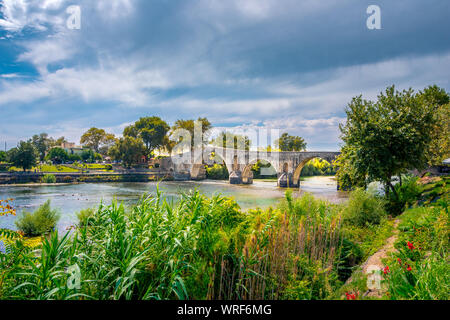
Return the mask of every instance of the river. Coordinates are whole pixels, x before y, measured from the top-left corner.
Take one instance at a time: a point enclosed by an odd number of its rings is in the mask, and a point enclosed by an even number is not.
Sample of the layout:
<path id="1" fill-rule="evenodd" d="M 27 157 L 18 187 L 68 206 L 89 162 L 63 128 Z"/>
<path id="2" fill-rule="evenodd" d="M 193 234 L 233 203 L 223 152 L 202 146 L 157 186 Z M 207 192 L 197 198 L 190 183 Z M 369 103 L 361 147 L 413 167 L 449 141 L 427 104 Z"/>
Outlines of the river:
<path id="1" fill-rule="evenodd" d="M 155 194 L 157 182 L 139 183 L 94 183 L 72 184 L 42 185 L 24 185 L 16 186 L 0 185 L 0 199 L 14 198 L 13 204 L 17 211 L 18 215 L 24 210 L 32 212 L 50 198 L 52 207 L 60 209 L 61 217 L 58 223 L 58 230 L 63 230 L 77 222 L 76 214 L 79 210 L 98 206 L 101 201 L 105 204 L 110 204 L 114 198 L 128 205 L 135 204 L 144 193 Z M 209 196 L 220 193 L 225 196 L 233 197 L 243 210 L 256 207 L 265 208 L 275 204 L 284 196 L 285 189 L 277 188 L 275 180 L 255 180 L 253 184 L 244 186 L 229 184 L 225 181 L 215 181 L 208 180 L 199 182 L 189 181 L 184 182 L 176 181 L 159 182 L 160 189 L 169 200 L 176 200 L 181 192 L 186 192 L 196 188 L 205 195 Z M 347 194 L 336 190 L 336 183 L 333 177 L 310 177 L 301 182 L 301 189 L 295 192 L 293 196 L 301 196 L 302 192 L 309 192 L 318 197 L 323 198 L 335 203 L 345 201 Z M 17 216 L 0 217 L 0 228 L 16 229 L 14 223 Z"/>

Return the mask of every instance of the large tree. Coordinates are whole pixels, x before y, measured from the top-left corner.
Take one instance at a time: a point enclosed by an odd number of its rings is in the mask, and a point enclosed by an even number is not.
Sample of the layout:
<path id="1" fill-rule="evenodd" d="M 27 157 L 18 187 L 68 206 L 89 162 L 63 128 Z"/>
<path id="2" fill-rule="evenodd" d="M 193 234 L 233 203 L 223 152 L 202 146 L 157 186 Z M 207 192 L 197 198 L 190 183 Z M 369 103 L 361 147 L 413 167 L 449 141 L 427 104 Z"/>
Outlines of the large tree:
<path id="1" fill-rule="evenodd" d="M 190 133 L 191 137 L 191 146 L 193 149 L 194 145 L 195 123 L 196 120 L 192 119 L 186 120 L 181 119 L 176 121 L 172 127 L 172 132 L 173 132 L 178 129 L 184 129 L 188 131 Z M 206 144 L 208 140 L 207 132 L 212 128 L 212 125 L 208 119 L 199 117 L 197 120 L 201 123 L 202 138 L 202 143 Z M 177 141 L 178 144 L 181 141 Z"/>
<path id="2" fill-rule="evenodd" d="M 228 138 L 233 145 L 232 149 L 250 150 L 251 141 L 248 136 L 245 136 L 228 132 L 221 132 L 218 136 L 211 141 L 211 144 L 221 147 L 226 148 L 227 146 L 227 140 Z"/>
<path id="3" fill-rule="evenodd" d="M 33 135 L 33 136 L 30 141 L 36 148 L 39 154 L 40 161 L 44 160 L 45 156 L 47 152 L 54 142 L 54 140 L 53 139 L 49 137 L 47 133 L 41 133 L 38 135 Z"/>
<path id="4" fill-rule="evenodd" d="M 428 161 L 428 165 L 438 165 L 442 164 L 442 161 L 450 157 L 450 98 L 448 93 L 443 89 L 435 85 L 425 88 L 423 91 L 419 92 L 418 99 L 420 99 L 422 104 L 428 105 L 434 110 L 434 115 L 435 119 L 433 132 L 429 150 Z"/>
<path id="5" fill-rule="evenodd" d="M 281 151 L 301 151 L 306 150 L 307 145 L 305 141 L 302 137 L 296 136 L 292 136 L 287 133 L 283 133 L 280 138 L 276 141 L 276 143 Z"/>
<path id="6" fill-rule="evenodd" d="M 67 161 L 69 158 L 69 156 L 67 152 L 63 149 L 59 147 L 54 147 L 50 149 L 46 157 L 46 158 L 50 160 L 54 163 L 61 163 Z"/>
<path id="7" fill-rule="evenodd" d="M 8 158 L 9 162 L 13 164 L 16 167 L 21 168 L 25 171 L 33 167 L 36 163 L 39 156 L 38 152 L 34 145 L 30 142 L 20 141 L 17 147 L 12 149 L 8 151 Z"/>
<path id="8" fill-rule="evenodd" d="M 436 107 L 411 89 L 402 91 L 396 91 L 394 85 L 386 89 L 385 93 L 380 93 L 376 102 L 365 100 L 360 96 L 353 98 L 346 109 L 347 119 L 345 125 L 340 125 L 341 137 L 344 143 L 337 165 L 339 166 L 338 179 L 340 185 L 344 184 L 343 177 L 362 186 L 373 181 L 381 181 L 391 190 L 397 199 L 397 193 L 391 181 L 393 176 L 398 176 L 410 169 L 421 169 L 426 166 L 430 152 L 430 143 L 432 139 L 436 120 L 434 114 Z"/>
<path id="9" fill-rule="evenodd" d="M 92 127 L 81 136 L 80 142 L 83 146 L 94 149 L 97 153 L 101 151 L 105 154 L 107 153 L 107 149 L 114 143 L 115 139 L 114 135 L 107 132 L 103 129 Z"/>
<path id="10" fill-rule="evenodd" d="M 134 164 L 138 162 L 142 156 L 146 154 L 146 148 L 141 138 L 137 138 L 130 136 L 124 136 L 123 138 L 117 139 L 115 145 L 112 146 L 109 151 L 109 155 L 115 160 L 121 160 L 126 167 L 130 167 Z"/>
<path id="11" fill-rule="evenodd" d="M 136 138 L 140 138 L 145 145 L 147 155 L 149 155 L 156 149 L 164 147 L 167 142 L 166 136 L 170 128 L 168 124 L 159 117 L 154 116 L 152 117 L 145 117 L 141 118 L 132 125 L 125 128 L 123 134 L 125 136 Z"/>

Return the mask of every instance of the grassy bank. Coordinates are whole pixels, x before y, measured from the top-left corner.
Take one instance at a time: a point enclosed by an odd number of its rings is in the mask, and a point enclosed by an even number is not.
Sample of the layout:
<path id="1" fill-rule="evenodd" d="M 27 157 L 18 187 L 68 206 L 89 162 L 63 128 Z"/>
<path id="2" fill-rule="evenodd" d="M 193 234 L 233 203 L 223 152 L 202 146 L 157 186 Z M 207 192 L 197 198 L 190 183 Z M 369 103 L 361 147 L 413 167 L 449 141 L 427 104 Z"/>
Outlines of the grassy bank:
<path id="1" fill-rule="evenodd" d="M 349 286 L 343 285 L 363 261 L 380 248 L 393 231 L 393 222 L 384 209 L 385 201 L 365 191 L 358 190 L 352 193 L 348 203 L 338 205 L 319 200 L 308 194 L 294 199 L 290 193 L 274 208 L 242 211 L 234 200 L 219 195 L 209 198 L 197 192 L 182 195 L 176 204 L 168 202 L 161 193 L 143 198 L 140 203 L 128 210 L 118 203 L 79 213 L 80 222 L 72 232 L 60 238 L 55 231 L 44 238 L 42 243 L 38 248 L 24 244 L 22 236 L 4 230 L 4 237 L 9 236 L 6 254 L 1 254 L 0 299 L 342 299 L 345 290 L 364 290 L 364 279 L 357 279 Z M 448 248 L 444 241 L 448 234 L 447 190 L 444 181 L 443 193 L 425 196 L 423 191 L 413 207 L 403 216 L 401 227 L 406 237 L 399 236 L 398 245 L 400 250 L 406 238 L 425 253 L 419 258 L 402 257 L 418 274 L 409 284 L 415 284 L 414 280 L 429 285 L 429 295 L 412 293 L 416 287 L 403 285 L 398 289 L 400 279 L 386 277 L 389 297 L 397 299 L 430 298 L 448 299 L 448 295 L 439 284 L 448 285 L 448 269 L 444 264 Z M 411 235 L 411 223 L 420 223 L 427 231 L 424 235 Z M 422 244 L 419 237 L 436 239 L 432 243 Z M 393 259 L 389 264 L 394 275 Z"/>

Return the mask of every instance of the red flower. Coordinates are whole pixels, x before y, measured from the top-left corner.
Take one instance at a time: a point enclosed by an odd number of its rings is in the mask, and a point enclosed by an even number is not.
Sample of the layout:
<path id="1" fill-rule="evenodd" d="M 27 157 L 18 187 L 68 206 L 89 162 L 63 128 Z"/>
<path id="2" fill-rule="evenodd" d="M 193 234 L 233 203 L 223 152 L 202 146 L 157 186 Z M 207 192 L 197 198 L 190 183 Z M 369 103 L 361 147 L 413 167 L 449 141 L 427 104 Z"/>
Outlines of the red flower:
<path id="1" fill-rule="evenodd" d="M 386 274 L 390 272 L 390 271 L 388 266 L 386 266 L 383 270 L 384 274 Z"/>
<path id="2" fill-rule="evenodd" d="M 411 271 L 412 269 L 410 265 L 407 266 L 407 271 Z"/>
<path id="3" fill-rule="evenodd" d="M 407 245 L 410 250 L 414 250 L 415 248 L 413 244 L 414 243 L 412 243 L 408 241 L 407 244 Z"/>
<path id="4" fill-rule="evenodd" d="M 354 294 L 345 293 L 347 301 L 348 300 L 356 300 L 356 295 Z"/>
<path id="5" fill-rule="evenodd" d="M 402 262 L 402 261 L 399 257 L 397 260 L 400 265 Z"/>

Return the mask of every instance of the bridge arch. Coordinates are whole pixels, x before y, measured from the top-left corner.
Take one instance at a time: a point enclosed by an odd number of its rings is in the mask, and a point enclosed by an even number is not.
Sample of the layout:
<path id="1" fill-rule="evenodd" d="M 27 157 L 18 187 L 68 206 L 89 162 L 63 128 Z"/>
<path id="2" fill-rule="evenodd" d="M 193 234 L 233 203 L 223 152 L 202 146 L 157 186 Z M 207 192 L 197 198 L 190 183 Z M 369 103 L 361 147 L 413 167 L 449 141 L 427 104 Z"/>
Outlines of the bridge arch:
<path id="1" fill-rule="evenodd" d="M 257 158 L 255 158 L 249 162 L 244 168 L 242 171 L 242 180 L 243 184 L 252 184 L 253 182 L 253 173 L 252 169 L 255 164 L 259 161 L 270 164 L 270 165 L 278 175 L 278 171 L 274 164 L 270 161 L 266 159 L 260 158 L 262 159 Z"/>
<path id="2" fill-rule="evenodd" d="M 327 161 L 331 166 L 332 164 L 332 159 L 331 159 L 327 157 L 316 156 L 312 156 L 304 159 L 298 164 L 294 171 L 293 176 L 293 185 L 296 186 L 300 187 L 300 181 L 301 173 L 305 165 L 310 161 L 314 159 L 319 159 Z"/>

